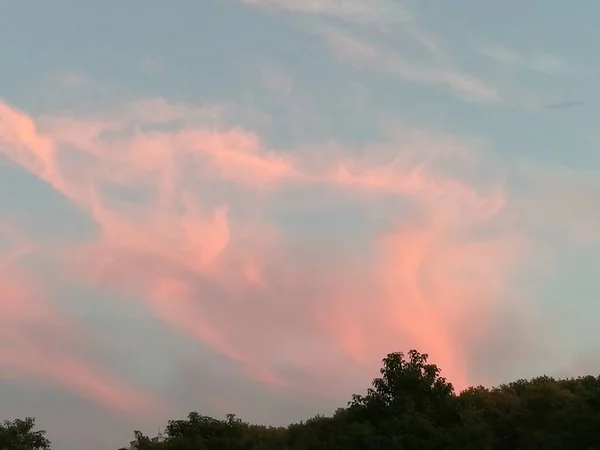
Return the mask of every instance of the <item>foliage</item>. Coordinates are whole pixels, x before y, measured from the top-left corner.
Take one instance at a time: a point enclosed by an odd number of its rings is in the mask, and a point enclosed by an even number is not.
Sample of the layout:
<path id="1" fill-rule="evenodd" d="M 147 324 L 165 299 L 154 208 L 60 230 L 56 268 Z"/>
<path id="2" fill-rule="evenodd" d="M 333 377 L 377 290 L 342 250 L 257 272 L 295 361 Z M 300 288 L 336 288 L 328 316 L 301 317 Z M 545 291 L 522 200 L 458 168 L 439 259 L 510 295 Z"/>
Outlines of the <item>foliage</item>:
<path id="1" fill-rule="evenodd" d="M 591 376 L 575 379 L 561 380 L 545 377 L 519 381 L 489 389 L 478 385 L 456 394 L 451 383 L 441 376 L 437 366 L 428 362 L 428 355 L 412 350 L 407 354 L 391 353 L 383 361 L 380 377 L 375 378 L 365 395 L 354 395 L 346 408 L 340 408 L 330 417 L 318 416 L 284 428 L 270 428 L 248 424 L 230 415 L 223 421 L 191 412 L 186 420 L 170 421 L 167 430 L 172 439 L 162 444 L 153 443 L 141 450 L 208 450 L 231 449 L 268 450 L 272 449 L 299 450 L 444 450 L 448 449 L 481 450 L 546 450 L 571 449 L 600 450 L 600 379 Z"/>
<path id="2" fill-rule="evenodd" d="M 169 438 L 166 442 L 156 442 L 139 432 L 133 432 L 140 450 L 399 450 L 568 450 L 573 449 L 600 450 L 600 377 L 588 376 L 575 379 L 556 379 L 544 376 L 528 380 L 521 380 L 491 388 L 476 386 L 457 394 L 436 365 L 429 363 L 427 355 L 411 350 L 408 354 L 392 353 L 385 358 L 380 373 L 364 395 L 353 395 L 347 407 L 338 409 L 331 417 L 317 416 L 287 427 L 270 427 L 249 424 L 230 414 L 223 420 L 191 412 L 186 419 L 169 421 L 165 430 Z M 50 444 L 44 437 L 44 431 L 34 431 L 34 419 L 27 419 L 0 424 L 0 450 L 31 450 L 48 449 Z"/>
<path id="3" fill-rule="evenodd" d="M 50 441 L 45 436 L 45 431 L 42 430 L 34 431 L 35 425 L 35 419 L 28 417 L 23 420 L 17 419 L 10 421 L 4 421 L 0 426 L 0 450 L 44 450 L 50 448 Z"/>

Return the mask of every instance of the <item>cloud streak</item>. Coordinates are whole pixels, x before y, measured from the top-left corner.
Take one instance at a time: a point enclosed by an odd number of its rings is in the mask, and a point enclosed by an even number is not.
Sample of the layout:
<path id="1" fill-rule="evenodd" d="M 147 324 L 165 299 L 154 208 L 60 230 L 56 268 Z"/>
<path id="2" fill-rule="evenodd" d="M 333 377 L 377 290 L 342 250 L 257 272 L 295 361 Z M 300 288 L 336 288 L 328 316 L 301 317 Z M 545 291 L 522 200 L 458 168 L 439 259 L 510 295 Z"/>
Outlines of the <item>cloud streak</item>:
<path id="1" fill-rule="evenodd" d="M 47 381 L 106 407 L 127 413 L 139 413 L 145 411 L 156 411 L 160 406 L 160 402 L 123 380 L 86 361 L 78 352 L 73 343 L 89 340 L 89 336 L 77 324 L 58 314 L 33 287 L 35 283 L 23 270 L 19 270 L 19 258 L 36 250 L 31 244 L 23 240 L 12 226 L 4 225 L 0 233 L 1 241 L 11 242 L 11 248 L 4 248 L 0 258 L 2 273 L 0 280 L 0 317 L 2 344 L 0 348 L 0 366 L 4 377 L 20 379 L 24 377 Z"/>
<path id="2" fill-rule="evenodd" d="M 540 21 L 503 30 L 496 19 L 506 11 L 452 3 L 375 0 L 246 0 L 187 2 L 176 10 L 152 0 L 141 10 L 109 1 L 102 10 L 74 9 L 68 17 L 49 6 L 43 12 L 49 27 L 29 27 L 29 39 L 13 39 L 28 15 L 18 4 L 8 10 L 0 42 L 10 42 L 3 79 L 8 101 L 0 101 L 0 309 L 0 385 L 6 395 L 5 413 L 35 415 L 48 430 L 62 430 L 74 449 L 92 441 L 122 447 L 132 429 L 149 429 L 194 409 L 210 415 L 233 412 L 250 421 L 279 424 L 330 411 L 369 384 L 386 352 L 415 348 L 428 353 L 458 389 L 472 383 L 490 384 L 558 370 L 594 368 L 584 350 L 598 348 L 594 318 L 600 221 L 595 205 L 600 189 L 591 118 L 565 99 L 590 99 L 595 89 L 593 79 L 573 67 L 594 68 L 594 56 L 584 38 L 597 32 L 590 21 L 578 20 L 567 41 L 555 42 L 552 23 L 561 8 L 534 8 Z M 102 14 L 119 17 L 109 35 L 101 28 Z M 210 24 L 227 22 L 245 36 L 234 42 L 227 30 Z M 33 41 L 42 43 L 36 52 L 27 47 Z M 81 436 L 69 436 L 73 422 Z M 25 63 L 10 56 L 29 54 Z M 182 14 L 199 20 L 180 21 Z"/>
<path id="3" fill-rule="evenodd" d="M 349 367 L 349 384 L 364 377 L 385 352 L 408 346 L 426 348 L 460 387 L 469 382 L 468 339 L 485 334 L 483 327 L 505 280 L 520 257 L 518 238 L 514 233 L 494 235 L 480 241 L 462 237 L 468 230 L 485 229 L 503 209 L 506 201 L 499 184 L 481 187 L 443 172 L 438 165 L 445 159 L 462 159 L 469 148 L 441 138 L 406 135 L 403 141 L 365 149 L 363 158 L 336 156 L 308 166 L 301 153 L 267 150 L 256 135 L 241 128 L 213 129 L 199 123 L 178 125 L 165 132 L 164 126 L 188 108 L 159 102 L 162 106 L 149 115 L 149 108 L 128 106 L 129 115 L 114 113 L 111 118 L 44 117 L 35 120 L 5 104 L 1 107 L 2 154 L 47 183 L 91 216 L 100 229 L 97 240 L 70 248 L 63 263 L 89 283 L 103 285 L 134 296 L 168 326 L 237 362 L 252 378 L 275 389 L 313 393 L 348 389 L 330 377 L 343 365 Z M 369 214 L 370 206 L 389 201 L 404 201 L 402 212 L 388 217 L 395 225 L 383 235 L 365 234 L 365 244 L 372 248 L 371 258 L 339 257 L 322 264 L 316 263 L 328 249 L 292 250 L 303 238 L 267 224 L 266 211 L 288 189 L 295 189 L 311 203 L 314 189 L 330 192 L 333 198 L 352 195 L 360 209 Z M 324 386 L 286 375 L 292 370 L 320 380 Z M 132 121 L 143 126 L 132 133 L 126 130 Z M 493 261 L 495 271 L 482 270 Z"/>
<path id="4" fill-rule="evenodd" d="M 547 74 L 560 74 L 568 71 L 568 65 L 563 59 L 555 55 L 541 53 L 526 55 L 511 49 L 501 46 L 482 46 L 476 51 L 481 55 L 491 59 L 498 64 L 532 71 Z"/>
<path id="5" fill-rule="evenodd" d="M 411 18 L 410 12 L 399 2 L 392 3 L 379 0 L 375 0 L 367 2 L 359 0 L 346 0 L 342 2 L 334 0 L 312 0 L 308 1 L 298 0 L 241 0 L 244 4 L 276 11 L 278 10 L 324 17 L 368 25 L 375 25 L 400 21 L 405 21 Z"/>
<path id="6" fill-rule="evenodd" d="M 321 29 L 320 33 L 328 44 L 333 52 L 339 59 L 358 64 L 396 76 L 413 83 L 431 85 L 439 85 L 458 94 L 465 99 L 486 102 L 497 102 L 501 99 L 499 92 L 492 86 L 474 77 L 456 70 L 446 65 L 441 65 L 434 62 L 412 61 L 406 58 L 399 52 L 384 44 L 372 44 L 356 37 L 345 33 L 339 29 L 331 27 Z"/>

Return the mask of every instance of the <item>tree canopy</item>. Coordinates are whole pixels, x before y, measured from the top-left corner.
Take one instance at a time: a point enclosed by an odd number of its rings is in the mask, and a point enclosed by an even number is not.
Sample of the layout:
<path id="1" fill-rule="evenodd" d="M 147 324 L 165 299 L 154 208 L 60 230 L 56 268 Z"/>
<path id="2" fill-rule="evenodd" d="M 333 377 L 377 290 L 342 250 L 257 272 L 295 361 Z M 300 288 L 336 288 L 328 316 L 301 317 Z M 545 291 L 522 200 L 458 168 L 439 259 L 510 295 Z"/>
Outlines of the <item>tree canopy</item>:
<path id="1" fill-rule="evenodd" d="M 278 428 L 247 424 L 230 414 L 224 421 L 192 413 L 184 420 L 170 421 L 166 429 L 171 439 L 163 443 L 153 443 L 146 439 L 139 450 L 205 450 L 236 449 L 267 450 L 274 449 L 297 450 L 446 450 L 450 449 L 479 450 L 562 450 L 573 449 L 600 450 L 600 377 L 591 376 L 559 380 L 545 376 L 490 388 L 475 386 L 457 394 L 436 365 L 428 362 L 428 355 L 412 350 L 407 353 L 391 353 L 384 359 L 380 374 L 364 395 L 354 394 L 346 407 L 338 409 L 331 417 L 318 416 L 290 426 Z"/>
<path id="2" fill-rule="evenodd" d="M 285 427 L 273 427 L 249 424 L 231 414 L 220 420 L 194 411 L 184 419 L 170 420 L 165 428 L 166 441 L 159 442 L 138 431 L 134 432 L 138 450 L 429 450 L 463 449 L 468 450 L 600 450 L 600 377 L 589 376 L 567 379 L 559 379 L 543 376 L 528 380 L 521 380 L 491 388 L 476 385 L 457 394 L 451 383 L 441 376 L 437 366 L 428 362 L 428 356 L 413 350 L 407 353 L 393 353 L 384 358 L 379 377 L 375 378 L 366 393 L 353 395 L 346 407 L 340 408 L 329 417 L 319 416 Z M 34 431 L 35 420 L 28 418 L 4 423 L 0 428 L 0 450 L 29 450 L 50 449 L 50 444 L 42 431 Z"/>
<path id="3" fill-rule="evenodd" d="M 35 430 L 35 419 L 28 417 L 22 420 L 18 419 L 11 421 L 5 420 L 0 426 L 0 450 L 43 450 L 50 449 L 50 441 L 45 436 L 45 430 Z"/>

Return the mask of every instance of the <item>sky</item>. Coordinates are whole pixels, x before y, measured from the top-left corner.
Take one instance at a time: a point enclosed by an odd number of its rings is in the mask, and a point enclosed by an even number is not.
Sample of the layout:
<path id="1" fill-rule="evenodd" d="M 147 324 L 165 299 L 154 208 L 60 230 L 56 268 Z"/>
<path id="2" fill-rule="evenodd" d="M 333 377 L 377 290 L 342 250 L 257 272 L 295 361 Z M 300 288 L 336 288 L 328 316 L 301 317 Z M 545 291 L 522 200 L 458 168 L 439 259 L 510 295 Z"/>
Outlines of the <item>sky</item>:
<path id="1" fill-rule="evenodd" d="M 426 353 L 458 390 L 474 384 L 492 385 L 535 375 L 570 376 L 599 373 L 600 213 L 595 200 L 600 194 L 599 109 L 598 2 L 579 0 L 578 9 L 558 0 L 483 2 L 472 0 L 149 0 L 143 2 L 60 0 L 50 2 L 0 0 L 0 343 L 0 419 L 34 416 L 58 449 L 114 449 L 128 444 L 135 428 L 153 436 L 166 421 L 194 411 L 219 417 L 231 412 L 250 422 L 280 425 L 331 412 L 368 387 L 386 353 L 413 349 Z"/>

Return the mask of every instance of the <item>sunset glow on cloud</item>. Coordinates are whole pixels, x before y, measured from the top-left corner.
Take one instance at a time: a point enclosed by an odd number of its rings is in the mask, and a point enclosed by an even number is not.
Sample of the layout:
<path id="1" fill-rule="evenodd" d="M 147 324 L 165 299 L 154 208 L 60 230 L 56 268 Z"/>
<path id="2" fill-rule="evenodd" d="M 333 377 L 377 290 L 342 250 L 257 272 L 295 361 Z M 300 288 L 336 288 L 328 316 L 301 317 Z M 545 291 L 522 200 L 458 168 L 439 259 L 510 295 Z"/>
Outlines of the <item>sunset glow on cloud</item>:
<path id="1" fill-rule="evenodd" d="M 599 140 L 592 121 L 575 107 L 550 113 L 541 106 L 580 95 L 569 80 L 581 68 L 551 46 L 537 48 L 517 42 L 507 29 L 473 29 L 481 43 L 462 33 L 450 40 L 451 19 L 442 20 L 434 9 L 413 2 L 361 1 L 209 0 L 201 7 L 186 3 L 176 13 L 153 1 L 141 12 L 127 5 L 114 22 L 114 36 L 104 37 L 98 24 L 121 4 L 113 1 L 97 18 L 84 6 L 73 7 L 81 25 L 64 25 L 56 13 L 41 7 L 60 31 L 50 36 L 20 70 L 9 52 L 6 87 L 0 92 L 0 289 L 0 393 L 16 382 L 65 395 L 64 421 L 90 407 L 109 424 L 109 417 L 128 418 L 131 429 L 195 409 L 217 414 L 234 411 L 248 419 L 283 423 L 345 404 L 351 394 L 367 387 L 386 353 L 415 348 L 430 355 L 458 390 L 477 383 L 492 384 L 542 371 L 558 373 L 592 365 L 588 355 L 598 348 L 600 337 L 590 320 L 598 292 L 592 267 L 597 267 L 600 221 L 594 201 L 600 189 L 599 162 L 593 151 Z M 239 29 L 247 41 L 232 43 L 211 21 Z M 34 23 L 19 6 L 4 7 L 25 30 Z M 28 414 L 55 421 L 50 404 Z M 59 52 L 64 39 L 73 41 L 72 57 Z M 58 436 L 69 449 L 86 440 Z M 493 20 L 477 9 L 472 20 Z M 85 45 L 98 49 L 95 58 L 82 51 Z M 183 24 L 185 17 L 205 17 L 198 23 Z M 158 23 L 173 35 L 158 37 Z"/>

